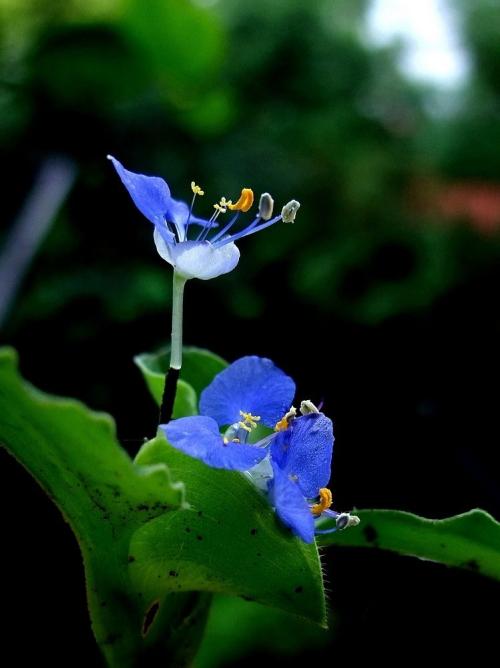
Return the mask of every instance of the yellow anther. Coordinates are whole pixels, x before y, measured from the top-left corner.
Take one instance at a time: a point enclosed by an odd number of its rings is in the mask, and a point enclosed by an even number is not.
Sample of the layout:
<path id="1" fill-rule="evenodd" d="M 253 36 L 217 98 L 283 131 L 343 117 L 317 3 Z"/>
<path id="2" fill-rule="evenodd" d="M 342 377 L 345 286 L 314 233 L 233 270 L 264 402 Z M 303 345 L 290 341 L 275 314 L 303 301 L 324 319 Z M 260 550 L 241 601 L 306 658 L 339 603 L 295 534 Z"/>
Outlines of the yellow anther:
<path id="1" fill-rule="evenodd" d="M 277 422 L 274 428 L 275 431 L 282 431 L 286 430 L 289 426 L 290 421 L 296 416 L 296 409 L 292 406 L 290 410 Z"/>
<path id="2" fill-rule="evenodd" d="M 247 212 L 251 207 L 253 203 L 254 199 L 254 194 L 251 188 L 243 188 L 239 198 L 234 204 L 229 202 L 228 206 L 230 210 L 238 210 L 243 212 Z"/>
<path id="3" fill-rule="evenodd" d="M 238 423 L 240 427 L 248 432 L 250 432 L 257 427 L 257 422 L 261 420 L 260 416 L 255 416 L 250 413 L 246 412 L 240 410 L 240 414 L 243 420 Z"/>
<path id="4" fill-rule="evenodd" d="M 315 504 L 310 508 L 311 512 L 314 516 L 318 516 L 332 505 L 332 495 L 331 491 L 327 488 L 321 488 L 319 491 L 319 502 Z"/>
<path id="5" fill-rule="evenodd" d="M 282 419 L 277 422 L 274 428 L 275 431 L 280 432 L 278 431 L 283 431 L 287 429 L 289 425 L 288 426 L 288 421 L 285 416 Z"/>
<path id="6" fill-rule="evenodd" d="M 202 196 L 205 194 L 204 192 L 199 185 L 197 185 L 193 180 L 191 183 L 191 189 L 193 193 L 193 194 Z"/>
<path id="7" fill-rule="evenodd" d="M 226 198 L 225 197 L 221 197 L 220 202 L 213 205 L 216 210 L 218 215 L 221 213 L 226 213 L 227 209 L 227 207 L 231 205 L 231 200 L 226 200 Z"/>
<path id="8" fill-rule="evenodd" d="M 224 446 L 225 445 L 226 445 L 230 442 L 229 439 L 227 437 L 223 437 Z M 231 442 L 236 443 L 240 443 L 240 439 L 238 438 L 234 438 L 230 440 L 232 441 Z"/>

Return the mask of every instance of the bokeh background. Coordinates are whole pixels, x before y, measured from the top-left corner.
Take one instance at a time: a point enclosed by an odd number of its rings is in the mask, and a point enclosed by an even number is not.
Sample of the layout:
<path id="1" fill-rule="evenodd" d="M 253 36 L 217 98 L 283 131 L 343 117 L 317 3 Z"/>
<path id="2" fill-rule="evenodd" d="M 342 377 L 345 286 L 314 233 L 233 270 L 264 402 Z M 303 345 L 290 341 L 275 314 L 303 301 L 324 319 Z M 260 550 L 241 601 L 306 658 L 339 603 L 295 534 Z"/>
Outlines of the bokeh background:
<path id="1" fill-rule="evenodd" d="M 332 484 L 336 508 L 388 507 L 439 518 L 479 506 L 500 518 L 499 425 L 498 421 L 500 244 L 500 2 L 496 0 L 251 0 L 0 0 L 0 145 L 2 156 L 0 251 L 1 340 L 19 349 L 23 374 L 49 392 L 77 397 L 116 416 L 120 439 L 132 454 L 155 429 L 156 411 L 131 358 L 166 344 L 169 335 L 171 269 L 155 254 L 150 224 L 138 214 L 105 157 L 110 152 L 135 171 L 163 175 L 177 198 L 189 198 L 192 178 L 208 193 L 196 206 L 202 216 L 221 195 L 235 198 L 243 185 L 272 193 L 279 204 L 296 197 L 302 204 L 295 226 L 278 226 L 240 242 L 242 257 L 236 272 L 209 282 L 191 281 L 186 290 L 185 340 L 189 344 L 207 347 L 230 360 L 249 353 L 269 356 L 298 381 L 300 396 L 320 402 L 335 422 L 337 439 Z M 331 549 L 324 555 L 332 615 L 331 631 L 326 634 L 242 602 L 220 601 L 211 621 L 212 633 L 203 650 L 203 666 L 246 664 L 258 659 L 282 662 L 365 660 L 406 663 L 402 652 L 434 661 L 470 651 L 477 657 L 495 651 L 500 586 L 476 575 L 382 553 Z M 4 605 L 7 618 L 2 652 L 14 652 L 20 666 L 31 651 L 59 666 L 74 662 L 75 652 L 86 665 L 101 665 L 87 621 L 78 547 L 56 510 L 21 469 L 2 452 L 4 527 Z M 414 43 L 391 33 L 392 24 L 414 29 Z"/>

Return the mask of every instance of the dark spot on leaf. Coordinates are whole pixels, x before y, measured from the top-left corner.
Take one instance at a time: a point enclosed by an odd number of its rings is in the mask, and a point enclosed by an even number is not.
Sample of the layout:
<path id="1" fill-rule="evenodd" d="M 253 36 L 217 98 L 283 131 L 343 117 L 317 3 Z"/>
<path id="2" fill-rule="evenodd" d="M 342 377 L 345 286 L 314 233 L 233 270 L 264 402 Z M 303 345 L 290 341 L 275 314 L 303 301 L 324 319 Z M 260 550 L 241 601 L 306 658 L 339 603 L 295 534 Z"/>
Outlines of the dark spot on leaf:
<path id="1" fill-rule="evenodd" d="M 440 544 L 440 548 L 442 549 L 446 549 L 447 546 L 445 545 L 447 544 L 441 543 Z"/>
<path id="2" fill-rule="evenodd" d="M 251 602 L 255 601 L 255 598 L 243 595 L 242 594 L 241 598 L 246 601 Z"/>
<path id="3" fill-rule="evenodd" d="M 179 573 L 178 572 L 174 570 L 170 570 L 169 572 L 169 576 L 174 577 L 178 577 Z"/>
<path id="4" fill-rule="evenodd" d="M 202 541 L 203 540 L 203 536 L 202 536 L 198 534 L 196 537 L 198 541 Z"/>
<path id="5" fill-rule="evenodd" d="M 121 634 L 115 633 L 109 633 L 103 641 L 103 644 L 108 645 L 112 645 L 118 640 L 122 637 Z"/>
<path id="6" fill-rule="evenodd" d="M 367 525 L 363 527 L 363 531 L 366 539 L 369 542 L 375 542 L 378 538 L 378 534 L 374 527 L 371 525 Z"/>
<path id="7" fill-rule="evenodd" d="M 136 505 L 136 509 L 139 511 L 148 511 L 150 508 L 148 504 L 143 503 Z"/>
<path id="8" fill-rule="evenodd" d="M 203 513 L 200 509 L 197 514 L 198 514 L 199 517 L 202 517 Z"/>
<path id="9" fill-rule="evenodd" d="M 257 557 L 262 557 L 262 554 L 259 552 L 257 552 Z"/>
<path id="10" fill-rule="evenodd" d="M 142 635 L 146 636 L 158 612 L 159 608 L 159 601 L 154 601 L 151 605 L 145 614 L 142 629 Z"/>
<path id="11" fill-rule="evenodd" d="M 100 607 L 106 607 L 107 603 L 106 601 L 101 601 L 100 605 L 102 606 Z"/>
<path id="12" fill-rule="evenodd" d="M 190 527 L 186 527 L 185 530 L 188 534 L 189 533 L 191 532 L 191 528 Z"/>
<path id="13" fill-rule="evenodd" d="M 157 501 L 150 507 L 154 510 L 160 510 L 158 509 L 165 510 L 169 510 L 170 508 L 171 507 L 167 504 L 159 501 Z"/>
<path id="14" fill-rule="evenodd" d="M 133 563 L 135 561 L 135 557 L 131 555 L 129 555 L 128 558 L 128 563 Z"/>
<path id="15" fill-rule="evenodd" d="M 303 592 L 303 587 L 301 586 L 297 586 L 294 590 L 294 592 L 298 594 Z"/>
<path id="16" fill-rule="evenodd" d="M 254 536 L 256 535 L 257 531 L 257 529 L 256 528 L 252 528 L 250 531 L 250 534 Z"/>
<path id="17" fill-rule="evenodd" d="M 462 565 L 465 567 L 475 572 L 479 572 L 480 568 L 479 563 L 474 559 L 472 559 L 467 561 Z"/>

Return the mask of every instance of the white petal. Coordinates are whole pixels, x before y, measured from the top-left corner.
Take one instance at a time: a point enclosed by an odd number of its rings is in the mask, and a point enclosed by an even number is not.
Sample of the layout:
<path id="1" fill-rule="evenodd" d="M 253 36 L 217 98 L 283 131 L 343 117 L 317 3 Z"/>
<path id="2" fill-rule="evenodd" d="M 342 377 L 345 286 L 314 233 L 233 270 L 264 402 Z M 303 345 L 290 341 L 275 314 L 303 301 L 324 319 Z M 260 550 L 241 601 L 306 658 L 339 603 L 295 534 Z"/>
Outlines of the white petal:
<path id="1" fill-rule="evenodd" d="M 171 254 L 171 250 L 174 246 L 166 243 L 155 225 L 154 234 L 154 241 L 158 252 L 161 257 L 173 266 L 175 266 L 174 260 Z"/>
<path id="2" fill-rule="evenodd" d="M 161 257 L 175 267 L 176 271 L 187 279 L 196 278 L 207 280 L 232 271 L 238 263 L 240 254 L 234 243 L 228 243 L 219 248 L 215 248 L 209 241 L 187 241 L 171 245 L 166 244 L 159 233 L 155 229 L 154 238 L 157 249 Z"/>

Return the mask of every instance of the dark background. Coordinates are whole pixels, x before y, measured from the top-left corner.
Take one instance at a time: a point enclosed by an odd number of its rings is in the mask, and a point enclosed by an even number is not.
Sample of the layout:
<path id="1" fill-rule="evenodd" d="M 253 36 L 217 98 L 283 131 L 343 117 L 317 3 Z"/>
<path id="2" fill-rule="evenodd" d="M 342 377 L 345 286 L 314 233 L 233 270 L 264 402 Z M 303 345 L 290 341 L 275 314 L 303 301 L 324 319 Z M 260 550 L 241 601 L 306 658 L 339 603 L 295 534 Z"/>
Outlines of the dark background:
<path id="1" fill-rule="evenodd" d="M 165 176 L 176 198 L 188 198 L 192 178 L 207 192 L 195 209 L 201 216 L 223 194 L 234 199 L 242 186 L 272 192 L 279 205 L 294 197 L 303 203 L 294 226 L 278 226 L 239 242 L 242 258 L 235 272 L 210 282 L 191 281 L 186 288 L 185 343 L 208 348 L 230 360 L 249 353 L 270 357 L 297 380 L 300 397 L 324 402 L 324 411 L 334 419 L 336 440 L 332 485 L 336 509 L 372 507 L 399 508 L 437 519 L 478 506 L 500 518 L 498 393 L 500 253 L 500 3 L 490 0 L 451 1 L 471 64 L 470 77 L 460 90 L 444 91 L 407 80 L 396 67 L 400 47 L 374 48 L 362 40 L 361 27 L 369 3 L 360 0 L 245 2 L 222 0 L 210 7 L 181 0 L 3 2 L 1 8 L 0 142 L 3 160 L 1 245 L 43 167 L 53 155 L 63 155 L 77 171 L 75 183 L 35 257 L 3 324 L 1 339 L 19 350 L 23 375 L 48 392 L 76 397 L 115 416 L 121 441 L 132 455 L 155 430 L 156 411 L 131 357 L 166 344 L 170 327 L 170 268 L 156 255 L 149 223 L 136 211 L 105 157 L 112 152 L 131 170 Z M 499 584 L 476 575 L 384 553 L 332 549 L 324 554 L 334 621 L 327 645 L 306 644 L 285 661 L 371 660 L 406 664 L 409 656 L 433 663 L 472 653 L 478 663 L 497 649 Z M 76 662 L 99 666 L 85 607 L 83 578 L 77 544 L 55 508 L 20 467 L 2 451 L 4 616 L 3 652 L 21 665 L 33 653 L 57 666 Z M 258 657 L 281 662 L 271 639 Z M 255 661 L 251 651 L 241 661 Z"/>

